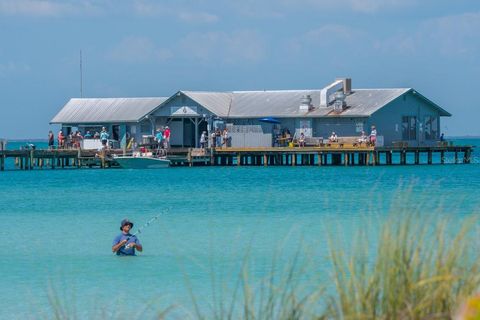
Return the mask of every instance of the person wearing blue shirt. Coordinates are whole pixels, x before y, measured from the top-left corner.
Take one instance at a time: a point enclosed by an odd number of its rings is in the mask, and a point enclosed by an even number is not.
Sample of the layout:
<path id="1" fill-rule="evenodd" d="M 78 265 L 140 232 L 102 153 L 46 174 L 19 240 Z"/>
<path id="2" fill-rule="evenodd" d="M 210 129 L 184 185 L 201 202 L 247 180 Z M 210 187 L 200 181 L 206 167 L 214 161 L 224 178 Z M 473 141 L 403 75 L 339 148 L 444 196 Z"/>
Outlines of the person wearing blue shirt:
<path id="1" fill-rule="evenodd" d="M 135 251 L 143 252 L 143 248 L 138 238 L 134 235 L 130 234 L 130 232 L 133 227 L 133 223 L 127 219 L 121 220 L 120 230 L 123 232 L 114 238 L 112 246 L 112 252 L 116 253 L 116 255 L 121 256 L 135 256 Z"/>
<path id="2" fill-rule="evenodd" d="M 107 132 L 105 127 L 102 127 L 102 130 L 100 134 L 100 139 L 101 141 L 103 146 L 106 146 L 108 141 L 109 136 L 108 132 Z"/>
<path id="3" fill-rule="evenodd" d="M 161 129 L 160 129 L 155 130 L 157 131 L 155 138 L 156 142 L 157 140 L 158 148 L 156 149 L 159 149 L 163 147 L 163 133 Z"/>

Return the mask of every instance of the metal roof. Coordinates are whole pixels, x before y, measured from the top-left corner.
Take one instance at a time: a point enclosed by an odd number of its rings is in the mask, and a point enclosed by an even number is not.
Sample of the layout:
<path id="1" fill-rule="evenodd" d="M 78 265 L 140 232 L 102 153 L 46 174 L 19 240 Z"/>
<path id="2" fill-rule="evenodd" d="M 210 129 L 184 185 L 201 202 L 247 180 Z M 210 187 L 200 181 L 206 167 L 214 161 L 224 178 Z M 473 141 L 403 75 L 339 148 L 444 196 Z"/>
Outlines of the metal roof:
<path id="1" fill-rule="evenodd" d="M 406 93 L 411 92 L 416 95 L 425 100 L 433 107 L 439 110 L 441 116 L 451 116 L 449 113 L 411 88 L 394 88 L 390 89 L 355 89 L 351 94 L 347 95 L 345 100 L 348 108 L 338 113 L 333 112 L 333 107 L 320 107 L 320 90 L 291 90 L 269 91 L 244 91 L 222 92 L 207 92 L 181 91 L 185 94 L 218 116 L 230 118 L 284 117 L 325 117 L 329 116 L 342 117 L 368 117 L 389 103 Z M 303 111 L 299 109 L 302 99 L 305 95 L 310 95 L 314 109 L 310 111 Z"/>
<path id="2" fill-rule="evenodd" d="M 231 106 L 233 93 L 231 92 L 213 92 L 191 91 L 180 91 L 184 94 L 208 109 L 211 112 L 221 117 L 227 117 Z"/>
<path id="3" fill-rule="evenodd" d="M 74 98 L 69 100 L 55 117 L 51 120 L 50 124 L 68 124 L 91 123 L 133 122 L 137 122 L 168 99 L 165 97 L 156 97 L 154 98 Z"/>
<path id="4" fill-rule="evenodd" d="M 356 89 L 345 98 L 347 108 L 339 113 L 334 112 L 332 107 L 320 107 L 320 89 L 308 90 L 252 91 L 214 92 L 190 91 L 179 91 L 198 103 L 216 115 L 224 118 L 301 117 L 367 117 L 399 97 L 409 92 L 419 97 L 438 110 L 441 116 L 451 116 L 448 112 L 411 88 L 395 88 L 391 89 Z M 86 123 L 138 122 L 151 112 L 168 104 L 178 93 L 168 98 L 163 97 L 157 98 L 107 98 L 85 99 L 71 99 L 53 119 L 51 123 L 77 124 Z M 302 98 L 307 95 L 311 97 L 314 109 L 310 111 L 299 110 Z"/>

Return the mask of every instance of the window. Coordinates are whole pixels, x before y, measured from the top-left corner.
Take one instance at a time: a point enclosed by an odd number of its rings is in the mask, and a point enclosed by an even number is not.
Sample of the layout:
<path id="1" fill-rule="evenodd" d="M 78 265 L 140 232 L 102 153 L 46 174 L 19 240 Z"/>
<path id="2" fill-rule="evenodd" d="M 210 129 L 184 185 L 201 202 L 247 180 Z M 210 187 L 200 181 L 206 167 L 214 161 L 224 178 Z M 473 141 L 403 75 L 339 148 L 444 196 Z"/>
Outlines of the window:
<path id="1" fill-rule="evenodd" d="M 148 120 L 146 121 L 141 122 L 140 129 L 141 133 L 144 134 L 151 134 L 151 124 Z"/>
<path id="2" fill-rule="evenodd" d="M 403 116 L 402 119 L 402 140 L 407 140 L 405 141 L 412 140 L 416 140 L 416 126 L 417 118 L 414 116 Z"/>
<path id="3" fill-rule="evenodd" d="M 435 116 L 425 116 L 425 140 L 436 140 L 438 137 L 438 118 Z"/>

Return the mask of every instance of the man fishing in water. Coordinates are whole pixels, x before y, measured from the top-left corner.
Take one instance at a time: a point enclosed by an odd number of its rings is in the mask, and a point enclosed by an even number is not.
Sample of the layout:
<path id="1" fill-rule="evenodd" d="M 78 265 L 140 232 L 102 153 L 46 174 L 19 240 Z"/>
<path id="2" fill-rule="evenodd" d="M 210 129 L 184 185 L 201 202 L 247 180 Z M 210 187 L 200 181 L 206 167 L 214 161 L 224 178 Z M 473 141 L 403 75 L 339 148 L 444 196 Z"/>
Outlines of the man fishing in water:
<path id="1" fill-rule="evenodd" d="M 138 250 L 140 253 L 143 249 L 142 246 L 136 235 L 130 234 L 130 231 L 133 227 L 133 223 L 127 219 L 121 221 L 120 231 L 121 229 L 122 233 L 115 237 L 113 241 L 112 250 L 115 253 L 120 256 L 135 256 L 135 250 Z"/>

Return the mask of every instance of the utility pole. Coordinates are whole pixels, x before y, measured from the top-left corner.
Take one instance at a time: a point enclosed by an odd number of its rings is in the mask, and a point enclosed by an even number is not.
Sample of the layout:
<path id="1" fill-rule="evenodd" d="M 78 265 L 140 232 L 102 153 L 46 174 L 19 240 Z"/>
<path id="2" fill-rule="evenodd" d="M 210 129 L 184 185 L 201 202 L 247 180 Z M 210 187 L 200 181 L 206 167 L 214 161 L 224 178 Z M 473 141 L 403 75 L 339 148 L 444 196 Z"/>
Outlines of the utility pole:
<path id="1" fill-rule="evenodd" d="M 83 98 L 83 67 L 82 54 L 82 50 L 80 50 L 80 97 Z"/>

